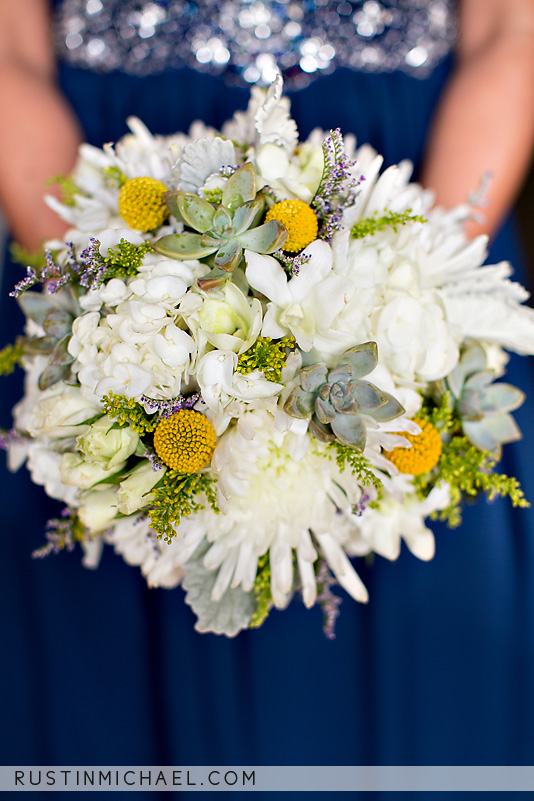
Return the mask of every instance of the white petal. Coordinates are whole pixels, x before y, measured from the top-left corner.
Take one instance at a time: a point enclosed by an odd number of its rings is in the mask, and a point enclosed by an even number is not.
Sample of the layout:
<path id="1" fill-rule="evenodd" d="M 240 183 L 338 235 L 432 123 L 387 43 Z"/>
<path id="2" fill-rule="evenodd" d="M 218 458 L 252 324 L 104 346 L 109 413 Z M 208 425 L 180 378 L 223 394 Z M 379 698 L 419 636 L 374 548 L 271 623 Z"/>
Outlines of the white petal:
<path id="1" fill-rule="evenodd" d="M 320 544 L 325 557 L 336 578 L 341 586 L 357 601 L 364 603 L 368 602 L 368 592 L 339 543 L 329 534 L 316 534 L 315 535 Z"/>
<path id="2" fill-rule="evenodd" d="M 257 254 L 246 249 L 245 254 L 247 265 L 246 272 L 246 276 L 250 286 L 258 291 L 279 306 L 283 306 L 288 305 L 291 301 L 292 295 L 288 288 L 288 284 L 286 275 L 280 264 L 273 257 Z"/>
<path id="3" fill-rule="evenodd" d="M 297 550 L 297 559 L 299 571 L 301 579 L 303 600 L 306 607 L 310 608 L 315 604 L 317 596 L 317 588 L 313 563 L 303 558 L 300 547 Z"/>
<path id="4" fill-rule="evenodd" d="M 238 553 L 238 549 L 233 549 L 228 554 L 221 567 L 211 594 L 211 599 L 214 601 L 219 601 L 227 590 L 233 575 L 237 559 Z"/>

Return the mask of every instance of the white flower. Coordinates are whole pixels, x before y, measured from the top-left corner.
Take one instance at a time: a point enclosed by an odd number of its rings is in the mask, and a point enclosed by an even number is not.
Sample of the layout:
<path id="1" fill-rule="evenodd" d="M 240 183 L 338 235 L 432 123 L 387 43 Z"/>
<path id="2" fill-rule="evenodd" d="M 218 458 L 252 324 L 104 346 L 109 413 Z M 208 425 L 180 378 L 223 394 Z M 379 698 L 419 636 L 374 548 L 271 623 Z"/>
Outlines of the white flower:
<path id="1" fill-rule="evenodd" d="M 114 524 L 112 529 L 106 533 L 106 541 L 112 544 L 116 552 L 121 554 L 128 564 L 140 566 L 143 574 L 146 578 L 149 586 L 171 588 L 179 584 L 185 572 L 179 562 L 177 549 L 156 538 L 149 526 L 148 518 L 135 515 L 117 520 Z"/>
<path id="2" fill-rule="evenodd" d="M 106 488 L 105 486 L 85 493 L 78 508 L 78 516 L 85 527 L 92 533 L 97 533 L 105 530 L 110 527 L 118 511 L 117 492 L 116 488 Z"/>
<path id="3" fill-rule="evenodd" d="M 335 318 L 342 311 L 355 289 L 349 280 L 332 272 L 332 251 L 325 242 L 316 240 L 303 251 L 312 257 L 301 268 L 299 274 L 289 280 L 280 264 L 274 258 L 246 251 L 246 276 L 250 286 L 265 295 L 270 301 L 264 319 L 262 335 L 277 338 L 292 334 L 303 351 L 310 351 L 317 336 L 328 339 L 328 332 Z"/>
<path id="4" fill-rule="evenodd" d="M 260 333 L 262 325 L 262 309 L 260 301 L 255 298 L 247 298 L 235 284 L 228 280 L 223 289 L 200 295 L 190 291 L 180 306 L 181 315 L 194 335 L 199 346 L 199 350 L 203 350 L 203 342 L 208 342 L 220 351 L 234 351 L 239 355 L 248 349 L 255 341 Z"/>
<path id="5" fill-rule="evenodd" d="M 81 489 L 89 489 L 98 483 L 106 480 L 112 475 L 125 467 L 126 462 L 121 462 L 116 464 L 107 471 L 99 462 L 87 461 L 78 453 L 64 453 L 61 459 L 60 466 L 60 471 L 63 483 L 67 485 L 77 487 Z"/>
<path id="6" fill-rule="evenodd" d="M 425 519 L 433 512 L 446 508 L 450 501 L 448 486 L 443 484 L 434 487 L 424 500 L 419 500 L 413 490 L 410 478 L 399 474 L 394 480 L 400 492 L 398 496 L 391 495 L 380 501 L 377 508 L 367 508 L 357 522 L 362 537 L 365 544 L 363 551 L 356 547 L 352 552 L 360 553 L 372 550 L 390 560 L 396 560 L 400 553 L 401 537 L 405 541 L 411 552 L 421 560 L 427 561 L 433 558 L 435 550 L 435 542 L 433 533 L 425 524 Z"/>
<path id="7" fill-rule="evenodd" d="M 104 416 L 92 424 L 84 435 L 77 437 L 77 448 L 84 455 L 86 460 L 99 464 L 104 471 L 110 471 L 114 472 L 119 464 L 123 465 L 129 457 L 135 452 L 139 442 L 139 435 L 129 426 L 115 427 L 113 422 L 108 417 Z"/>
<path id="8" fill-rule="evenodd" d="M 188 370 L 196 349 L 195 343 L 191 336 L 175 324 L 177 313 L 173 310 L 167 311 L 163 304 L 143 302 L 139 300 L 130 299 L 122 302 L 116 307 L 115 313 L 102 316 L 94 311 L 77 319 L 73 326 L 73 334 L 68 351 L 78 359 L 75 365 L 83 390 L 87 397 L 96 400 L 111 391 L 133 398 L 139 398 L 145 394 L 155 398 L 172 398 L 179 394 L 183 375 Z"/>
<path id="9" fill-rule="evenodd" d="M 102 412 L 98 405 L 87 400 L 83 395 L 79 387 L 68 385 L 63 382 L 58 382 L 51 387 L 41 393 L 28 423 L 27 430 L 34 437 L 42 436 L 63 438 L 78 435 L 84 431 L 83 422 Z"/>
<path id="10" fill-rule="evenodd" d="M 275 398 L 283 389 L 283 385 L 266 379 L 261 371 L 256 371 L 246 374 L 236 373 L 237 357 L 233 352 L 211 351 L 200 360 L 197 367 L 196 376 L 203 400 L 211 414 L 207 414 L 218 435 L 228 427 L 231 417 L 238 417 L 248 409 L 255 408 L 274 408 L 277 402 Z"/>
<path id="11" fill-rule="evenodd" d="M 120 512 L 127 515 L 131 514 L 147 505 L 152 497 L 150 493 L 153 488 L 161 479 L 167 468 L 153 469 L 150 462 L 147 461 L 134 468 L 126 479 L 120 483 L 117 494 L 117 498 Z"/>
<path id="12" fill-rule="evenodd" d="M 305 434 L 305 426 L 279 411 L 274 416 L 265 410 L 246 413 L 220 438 L 211 463 L 218 476 L 218 502 L 223 514 L 217 515 L 207 511 L 197 515 L 204 524 L 207 540 L 213 543 L 204 558 L 204 566 L 219 573 L 211 596 L 215 600 L 221 598 L 227 588 L 241 586 L 246 592 L 251 590 L 255 579 L 258 557 L 268 551 L 271 568 L 271 590 L 275 606 L 283 608 L 290 600 L 293 584 L 293 554 L 296 558 L 306 606 L 312 606 L 317 596 L 313 565 L 321 553 L 341 584 L 358 601 L 367 601 L 367 592 L 344 553 L 344 545 L 357 530 L 350 519 L 350 510 L 360 497 L 360 488 L 350 473 L 340 473 L 335 462 L 320 454 L 325 446 Z M 182 530 L 181 524 L 178 533 L 180 545 L 184 559 L 198 543 L 198 528 Z"/>
<path id="13" fill-rule="evenodd" d="M 458 348 L 451 335 L 441 307 L 436 303 L 423 303 L 415 297 L 403 295 L 394 299 L 383 308 L 378 317 L 376 325 L 376 336 L 380 357 L 392 372 L 405 380 L 416 379 L 424 381 L 431 381 L 445 376 L 452 370 L 458 360 Z"/>
<path id="14" fill-rule="evenodd" d="M 299 154 L 302 161 L 291 160 L 286 150 L 277 145 L 269 143 L 262 146 L 258 151 L 256 157 L 256 163 L 259 177 L 281 198 L 297 198 L 309 204 L 312 200 L 321 180 L 323 168 L 323 161 L 321 148 L 313 148 Z M 308 162 L 304 160 L 304 154 L 310 158 Z"/>
<path id="15" fill-rule="evenodd" d="M 78 492 L 76 487 L 68 486 L 63 482 L 61 471 L 61 455 L 48 447 L 44 438 L 35 442 L 31 442 L 28 448 L 27 459 L 27 466 L 34 483 L 43 486 L 50 497 L 63 501 L 71 505 L 76 505 Z"/>

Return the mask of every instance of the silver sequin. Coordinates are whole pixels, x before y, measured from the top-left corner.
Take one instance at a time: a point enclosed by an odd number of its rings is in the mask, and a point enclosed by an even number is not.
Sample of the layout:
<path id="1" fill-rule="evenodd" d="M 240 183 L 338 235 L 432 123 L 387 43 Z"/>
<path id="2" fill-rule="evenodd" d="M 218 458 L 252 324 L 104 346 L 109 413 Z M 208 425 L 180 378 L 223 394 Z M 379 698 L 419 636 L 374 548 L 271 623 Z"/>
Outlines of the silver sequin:
<path id="1" fill-rule="evenodd" d="M 456 39 L 456 0 L 366 0 L 362 3 L 343 0 L 221 0 L 217 3 L 210 0 L 164 0 L 148 2 L 137 0 L 63 0 L 54 15 L 54 34 L 58 56 L 74 66 L 104 72 L 115 70 L 137 75 L 155 74 L 167 69 L 189 66 L 197 70 L 222 75 L 232 83 L 268 85 L 280 71 L 287 85 L 294 88 L 307 85 L 313 78 L 342 66 L 373 72 L 402 70 L 424 78 L 450 50 Z"/>

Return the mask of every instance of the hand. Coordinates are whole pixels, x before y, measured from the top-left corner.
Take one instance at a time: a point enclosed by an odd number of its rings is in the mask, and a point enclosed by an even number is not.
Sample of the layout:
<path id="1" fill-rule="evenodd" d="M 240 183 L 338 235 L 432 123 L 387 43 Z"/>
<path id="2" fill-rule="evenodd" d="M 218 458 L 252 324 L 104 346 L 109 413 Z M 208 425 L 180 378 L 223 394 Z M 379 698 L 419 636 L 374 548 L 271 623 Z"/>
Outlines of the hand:
<path id="1" fill-rule="evenodd" d="M 488 206 L 482 210 L 485 223 L 468 222 L 467 235 L 474 236 L 480 233 L 494 233 L 512 205 L 528 168 L 534 136 L 534 0 L 462 0 L 460 7 L 460 26 L 456 69 L 439 105 L 429 137 L 422 179 L 424 185 L 435 190 L 437 204 L 448 207 L 464 202 L 479 185 L 483 175 L 489 172 L 492 176 L 488 192 Z"/>

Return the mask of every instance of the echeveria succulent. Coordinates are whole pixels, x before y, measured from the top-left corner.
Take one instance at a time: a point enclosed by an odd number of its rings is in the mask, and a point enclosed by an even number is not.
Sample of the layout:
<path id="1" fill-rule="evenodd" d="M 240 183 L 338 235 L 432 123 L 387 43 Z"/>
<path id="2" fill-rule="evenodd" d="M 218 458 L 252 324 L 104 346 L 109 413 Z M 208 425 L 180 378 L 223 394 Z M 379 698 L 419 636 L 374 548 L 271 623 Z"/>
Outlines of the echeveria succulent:
<path id="1" fill-rule="evenodd" d="M 66 309 L 54 304 L 50 296 L 43 293 L 26 292 L 17 299 L 26 317 L 32 320 L 44 329 L 44 336 L 37 336 L 26 338 L 24 345 L 24 351 L 29 354 L 49 355 L 48 364 L 39 377 L 39 389 L 44 390 L 66 377 L 75 358 L 68 351 L 68 344 L 72 335 L 72 325 L 75 315 Z"/>
<path id="2" fill-rule="evenodd" d="M 287 230 L 277 219 L 258 225 L 264 211 L 265 201 L 264 196 L 256 191 L 256 177 L 253 165 L 247 162 L 229 178 L 224 187 L 220 204 L 211 203 L 195 194 L 179 191 L 166 193 L 166 202 L 172 214 L 193 230 L 163 237 L 154 244 L 155 250 L 168 257 L 183 260 L 213 256 L 213 271 L 199 281 L 199 285 L 205 290 L 221 285 L 241 261 L 245 248 L 261 254 L 269 254 L 279 249 L 287 237 Z"/>
<path id="3" fill-rule="evenodd" d="M 494 383 L 495 373 L 487 367 L 487 357 L 483 348 L 475 342 L 464 350 L 456 367 L 446 378 L 436 384 L 436 395 L 441 396 L 449 390 L 452 397 L 454 407 L 460 418 L 465 436 L 477 447 L 499 457 L 502 444 L 521 438 L 521 433 L 513 418 L 509 413 L 519 407 L 525 399 L 524 393 L 514 386 L 504 383 Z"/>
<path id="4" fill-rule="evenodd" d="M 287 413 L 298 418 L 310 418 L 309 430 L 322 441 L 338 440 L 343 444 L 363 451 L 366 440 L 366 425 L 363 415 L 369 416 L 378 422 L 385 422 L 402 414 L 405 410 L 394 397 L 362 378 L 377 366 L 377 346 L 375 342 L 367 342 L 347 350 L 341 356 L 339 365 L 330 370 L 322 363 L 303 368 L 299 375 L 299 386 L 295 388 L 287 400 L 284 407 Z"/>

